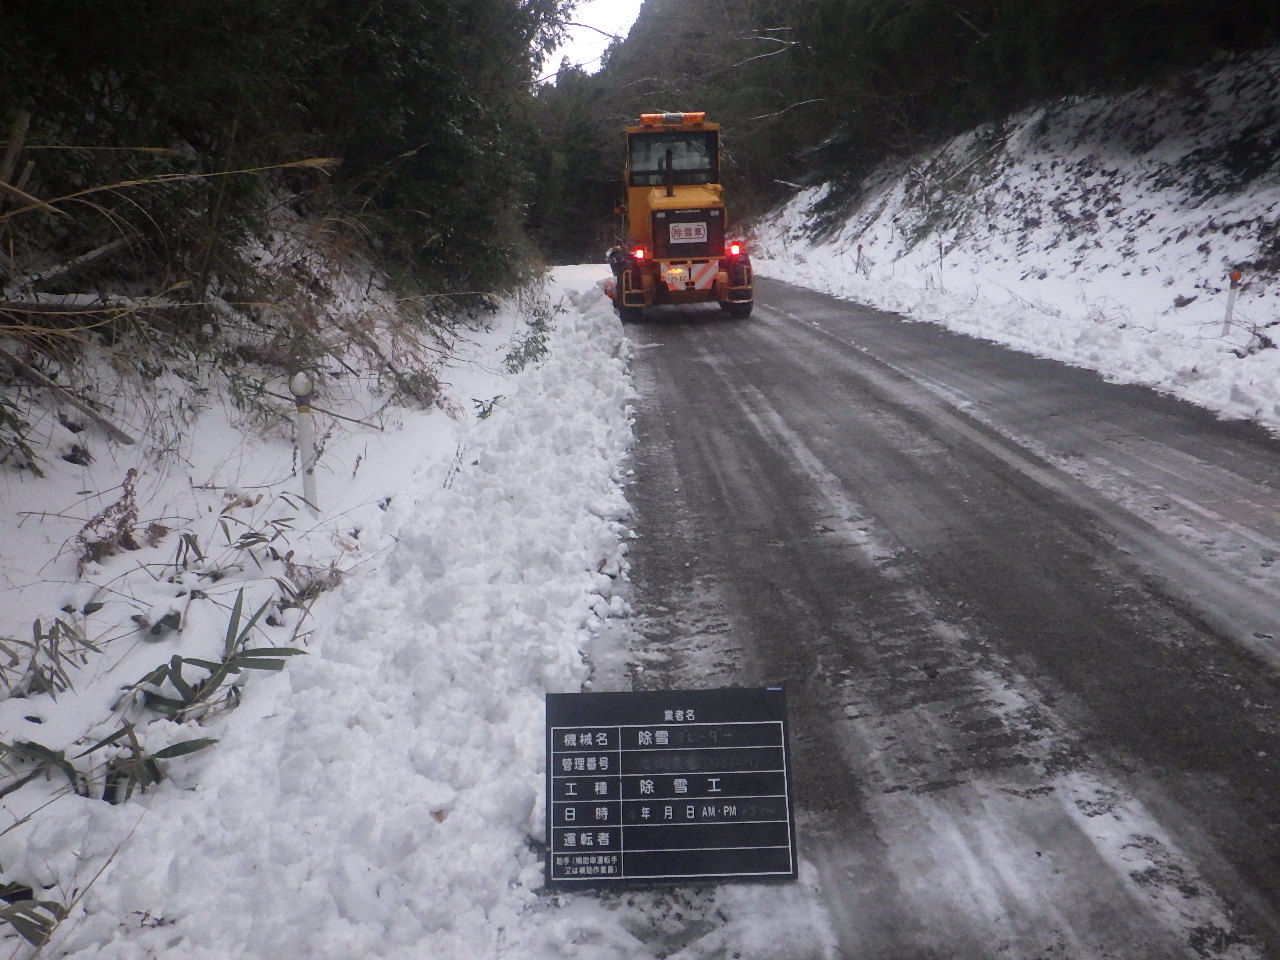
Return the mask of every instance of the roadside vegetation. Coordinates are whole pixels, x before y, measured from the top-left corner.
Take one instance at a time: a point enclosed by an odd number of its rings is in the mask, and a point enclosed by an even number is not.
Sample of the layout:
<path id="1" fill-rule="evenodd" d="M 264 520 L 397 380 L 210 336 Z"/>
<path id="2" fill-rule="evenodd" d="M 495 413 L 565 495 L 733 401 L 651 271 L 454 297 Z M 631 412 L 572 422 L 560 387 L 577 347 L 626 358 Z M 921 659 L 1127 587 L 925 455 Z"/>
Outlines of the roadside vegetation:
<path id="1" fill-rule="evenodd" d="M 514 370 L 541 355 L 550 311 L 537 283 L 541 256 L 526 237 L 520 211 L 530 181 L 531 82 L 568 14 L 567 0 L 324 0 L 299 7 L 256 0 L 96 3 L 49 0 L 6 7 L 0 86 L 0 479 L 19 501 L 40 500 L 39 511 L 5 516 L 7 543 L 39 526 L 66 540 L 35 564 L 69 579 L 45 585 L 49 608 L 33 610 L 26 593 L 0 624 L 0 700 L 21 706 L 0 734 L 0 796 L 9 812 L 0 837 L 57 814 L 62 796 L 123 804 L 170 778 L 171 766 L 217 742 L 204 727 L 235 706 L 253 674 L 281 670 L 305 649 L 310 606 L 352 568 L 356 533 L 318 532 L 308 505 L 276 484 L 255 490 L 190 487 L 188 503 L 177 512 L 157 513 L 156 489 L 204 456 L 195 423 L 211 411 L 250 439 L 291 435 L 294 406 L 286 385 L 291 372 L 330 372 L 318 399 L 320 449 L 352 414 L 377 430 L 395 407 L 450 406 L 436 375 L 460 337 L 505 298 L 516 296 L 529 324 L 507 363 Z M 19 937 L 38 950 L 84 893 L 4 861 L 0 866 L 0 938 Z M 76 733 L 58 732 L 42 704 L 78 697 L 89 679 L 106 673 L 118 685 L 111 701 L 84 703 Z M 175 656 L 152 646 L 181 633 L 189 640 Z M 22 586 L 5 577 L 10 602 Z"/>
<path id="2" fill-rule="evenodd" d="M 5 15 L 5 56 L 0 59 L 0 436 L 0 468 L 39 474 L 41 456 L 30 433 L 37 409 L 56 403 L 125 444 L 137 438 L 120 423 L 124 409 L 147 408 L 149 425 L 170 420 L 176 403 L 163 379 L 185 382 L 187 392 L 227 393 L 262 427 L 279 405 L 262 387 L 275 374 L 313 367 L 338 352 L 396 396 L 424 404 L 438 398 L 424 358 L 447 341 L 457 319 L 485 311 L 535 273 L 540 257 L 526 238 L 518 211 L 529 180 L 530 83 L 567 17 L 568 0 L 374 0 L 357 4 L 332 0 L 292 9 L 262 0 L 202 0 L 181 4 L 136 0 L 107 5 L 54 0 L 13 5 Z M 334 309 L 337 274 L 363 264 L 379 276 L 380 307 L 358 316 Z"/>
<path id="3" fill-rule="evenodd" d="M 523 150 L 529 119 L 529 82 L 566 16 L 567 0 L 379 0 L 356 4 L 332 0 L 295 9 L 260 0 L 172 4 L 145 0 L 106 5 L 50 0 L 6 9 L 5 55 L 0 61 L 0 134 L 5 137 L 0 183 L 0 441 L 21 450 L 24 399 L 13 390 L 39 374 L 80 390 L 93 387 L 72 372 L 85 346 L 154 360 L 177 353 L 197 363 L 220 361 L 218 335 L 225 327 L 244 328 L 312 355 L 329 347 L 309 324 L 305 300 L 318 281 L 310 264 L 279 261 L 281 229 L 306 230 L 311 247 L 335 263 L 365 255 L 386 275 L 401 305 L 401 334 L 422 339 L 466 310 L 482 309 L 525 276 L 536 259 L 515 212 L 528 172 Z"/>

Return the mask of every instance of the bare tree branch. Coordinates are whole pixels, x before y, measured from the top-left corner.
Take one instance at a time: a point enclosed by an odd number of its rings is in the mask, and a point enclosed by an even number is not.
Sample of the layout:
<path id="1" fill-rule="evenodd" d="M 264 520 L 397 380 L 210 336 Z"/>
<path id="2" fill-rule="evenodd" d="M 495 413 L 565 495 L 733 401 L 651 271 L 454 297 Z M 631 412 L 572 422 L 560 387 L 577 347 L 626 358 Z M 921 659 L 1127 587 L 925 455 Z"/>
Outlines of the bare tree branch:
<path id="1" fill-rule="evenodd" d="M 746 41 L 757 40 L 766 41 L 788 46 L 798 45 L 799 41 L 788 40 L 780 38 L 774 37 L 755 35 L 750 36 L 736 38 L 740 41 Z"/>
<path id="2" fill-rule="evenodd" d="M 779 116 L 788 112 L 793 109 L 810 104 L 822 102 L 826 102 L 826 98 L 813 98 L 806 100 L 794 103 L 775 112 L 748 118 L 753 121 L 767 119 Z"/>
<path id="3" fill-rule="evenodd" d="M 14 368 L 22 373 L 33 382 L 50 390 L 101 426 L 112 438 L 123 444 L 135 444 L 134 438 L 61 386 L 4 349 L 0 347 L 0 358 L 9 362 Z"/>
<path id="4" fill-rule="evenodd" d="M 952 8 L 952 12 L 961 22 L 967 26 L 982 39 L 988 39 L 992 34 L 984 32 L 979 28 L 967 17 L 957 9 Z"/>
<path id="5" fill-rule="evenodd" d="M 20 290 L 36 283 L 55 278 L 95 261 L 111 255 L 127 247 L 129 241 L 122 236 L 72 259 L 21 278 L 0 292 L 0 302 L 10 299 Z"/>
<path id="6" fill-rule="evenodd" d="M 621 36 L 591 25 L 579 22 L 569 21 L 564 25 L 570 27 L 577 27 L 591 30 L 611 39 L 616 40 L 622 40 Z"/>
<path id="7" fill-rule="evenodd" d="M 785 48 L 771 51 L 753 56 L 733 64 L 724 69 L 733 69 L 755 61 L 778 55 L 786 52 L 790 47 L 796 45 L 789 42 Z"/>

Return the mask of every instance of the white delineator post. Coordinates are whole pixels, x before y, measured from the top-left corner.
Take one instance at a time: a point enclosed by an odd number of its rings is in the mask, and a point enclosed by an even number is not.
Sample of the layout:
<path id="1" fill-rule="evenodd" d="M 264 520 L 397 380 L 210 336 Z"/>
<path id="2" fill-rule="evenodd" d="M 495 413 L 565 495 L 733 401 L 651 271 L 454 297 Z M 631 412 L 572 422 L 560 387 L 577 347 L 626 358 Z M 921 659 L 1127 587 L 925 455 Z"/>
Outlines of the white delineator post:
<path id="1" fill-rule="evenodd" d="M 1226 337 L 1230 331 L 1233 321 L 1234 308 L 1241 285 L 1242 273 L 1239 269 L 1233 269 L 1229 274 L 1230 284 L 1223 329 L 1221 333 L 1221 337 Z"/>
<path id="2" fill-rule="evenodd" d="M 314 429 L 310 404 L 310 399 L 314 389 L 314 381 L 310 374 L 300 371 L 292 376 L 289 382 L 289 388 L 295 399 L 297 415 L 297 435 L 299 450 L 300 466 L 303 482 L 303 496 L 313 515 L 319 517 L 319 510 L 314 469 L 316 461 L 316 451 Z"/>

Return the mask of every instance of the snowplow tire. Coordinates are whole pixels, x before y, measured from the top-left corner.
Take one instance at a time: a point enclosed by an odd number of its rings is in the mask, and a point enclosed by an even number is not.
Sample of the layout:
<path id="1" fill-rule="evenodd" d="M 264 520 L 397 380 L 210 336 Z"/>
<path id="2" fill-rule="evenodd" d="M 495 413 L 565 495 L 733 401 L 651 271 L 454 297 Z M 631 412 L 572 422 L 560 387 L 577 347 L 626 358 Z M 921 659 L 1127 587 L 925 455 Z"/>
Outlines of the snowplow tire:
<path id="1" fill-rule="evenodd" d="M 745 319 L 751 316 L 753 305 L 753 301 L 747 302 L 738 302 L 722 303 L 722 307 L 727 310 L 731 317 L 738 319 Z"/>

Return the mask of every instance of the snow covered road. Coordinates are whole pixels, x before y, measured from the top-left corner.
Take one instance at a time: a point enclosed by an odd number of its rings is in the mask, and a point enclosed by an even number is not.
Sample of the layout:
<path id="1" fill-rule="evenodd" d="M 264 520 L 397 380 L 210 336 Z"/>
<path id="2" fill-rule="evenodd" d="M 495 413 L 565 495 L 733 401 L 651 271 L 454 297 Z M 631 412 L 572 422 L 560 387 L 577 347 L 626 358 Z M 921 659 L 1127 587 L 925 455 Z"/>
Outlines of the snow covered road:
<path id="1" fill-rule="evenodd" d="M 630 328 L 638 393 L 636 477 L 629 489 L 641 535 L 633 551 L 642 687 L 786 683 L 791 703 L 801 850 L 816 868 L 843 957 L 1070 958 L 1280 957 L 1280 796 L 1280 689 L 1276 684 L 1280 444 L 1262 432 L 1135 387 L 775 282 L 763 281 L 754 319 L 729 322 L 714 311 L 658 311 Z M 806 956 L 828 956 L 817 937 Z"/>

